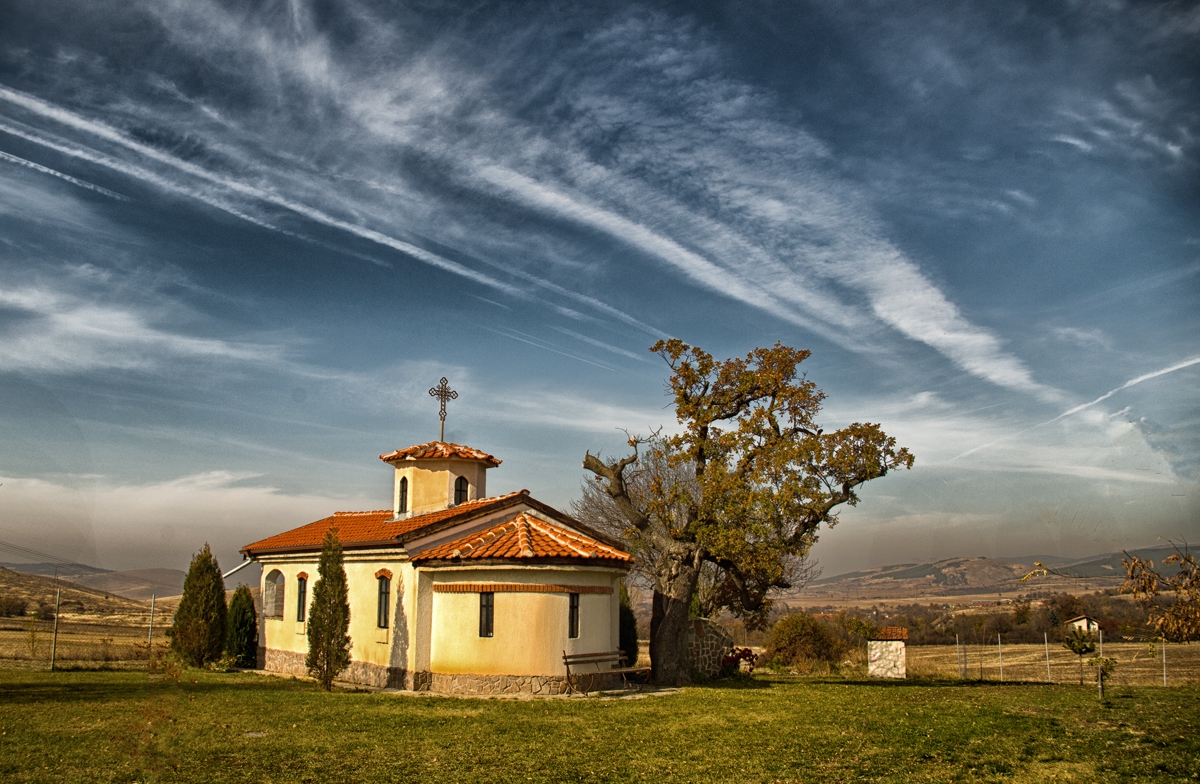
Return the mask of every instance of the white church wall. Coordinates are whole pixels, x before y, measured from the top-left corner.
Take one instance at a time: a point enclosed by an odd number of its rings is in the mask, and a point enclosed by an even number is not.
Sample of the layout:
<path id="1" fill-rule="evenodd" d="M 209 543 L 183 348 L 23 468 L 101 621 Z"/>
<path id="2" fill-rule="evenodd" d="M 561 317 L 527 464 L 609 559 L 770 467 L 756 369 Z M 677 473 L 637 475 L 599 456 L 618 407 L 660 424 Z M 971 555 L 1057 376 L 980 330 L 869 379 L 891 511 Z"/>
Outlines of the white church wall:
<path id="1" fill-rule="evenodd" d="M 434 570 L 431 587 L 430 668 L 431 673 L 495 675 L 564 675 L 562 652 L 575 653 L 614 650 L 617 646 L 617 607 L 619 603 L 619 572 L 578 567 L 525 567 L 511 569 Z M 567 592 L 495 591 L 493 637 L 479 637 L 480 592 L 451 593 L 437 590 L 437 586 L 451 583 L 477 585 L 572 585 L 603 589 L 605 593 L 581 592 L 579 638 L 569 638 L 569 596 Z"/>

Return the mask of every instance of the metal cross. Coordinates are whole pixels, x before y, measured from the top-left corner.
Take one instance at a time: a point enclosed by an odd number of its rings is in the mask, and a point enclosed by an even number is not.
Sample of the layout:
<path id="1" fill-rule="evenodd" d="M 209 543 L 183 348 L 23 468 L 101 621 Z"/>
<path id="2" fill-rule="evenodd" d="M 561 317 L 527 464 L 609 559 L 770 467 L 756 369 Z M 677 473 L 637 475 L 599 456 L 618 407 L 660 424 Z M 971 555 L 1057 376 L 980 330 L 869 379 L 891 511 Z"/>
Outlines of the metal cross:
<path id="1" fill-rule="evenodd" d="M 440 402 L 440 407 L 439 414 L 441 422 L 441 428 L 439 441 L 444 441 L 444 426 L 446 415 L 446 404 L 448 400 L 457 399 L 459 393 L 449 388 L 447 377 L 442 377 L 438 386 L 429 389 L 429 395 L 438 398 Z"/>

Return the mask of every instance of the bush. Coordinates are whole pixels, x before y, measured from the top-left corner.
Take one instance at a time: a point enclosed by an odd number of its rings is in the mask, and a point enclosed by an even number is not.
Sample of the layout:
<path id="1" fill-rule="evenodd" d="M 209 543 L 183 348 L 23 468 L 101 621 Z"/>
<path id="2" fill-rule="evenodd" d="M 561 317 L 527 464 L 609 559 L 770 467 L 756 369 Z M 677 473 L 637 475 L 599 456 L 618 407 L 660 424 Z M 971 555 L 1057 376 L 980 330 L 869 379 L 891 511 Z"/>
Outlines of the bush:
<path id="1" fill-rule="evenodd" d="M 632 667 L 636 666 L 639 654 L 637 619 L 631 606 L 627 588 L 623 583 L 620 589 L 619 620 L 619 648 L 626 656 L 626 666 Z"/>
<path id="2" fill-rule="evenodd" d="M 249 588 L 243 584 L 236 589 L 229 606 L 226 652 L 232 659 L 231 667 L 252 668 L 257 666 L 257 645 L 258 639 L 256 617 L 253 598 Z"/>
<path id="3" fill-rule="evenodd" d="M 174 616 L 174 623 L 168 631 L 171 651 L 187 665 L 200 667 L 219 658 L 224 650 L 227 619 L 224 584 L 219 565 L 206 542 L 202 551 L 194 556 L 185 579 L 183 594 Z"/>
<path id="4" fill-rule="evenodd" d="M 349 666 L 351 639 L 348 635 L 350 612 L 343 552 L 336 528 L 330 528 L 325 536 L 318 566 L 318 577 L 313 587 L 312 600 L 307 624 L 308 654 L 306 658 L 306 668 L 309 674 L 316 678 L 324 690 L 331 691 L 333 679 Z"/>
<path id="5" fill-rule="evenodd" d="M 794 613 L 784 617 L 777 622 L 771 631 L 767 646 L 766 659 L 776 665 L 808 671 L 825 668 L 841 659 L 846 651 L 846 644 L 822 621 L 806 613 Z"/>
<path id="6" fill-rule="evenodd" d="M 25 615 L 27 605 L 25 600 L 15 597 L 0 597 L 0 617 L 8 617 L 21 616 Z"/>

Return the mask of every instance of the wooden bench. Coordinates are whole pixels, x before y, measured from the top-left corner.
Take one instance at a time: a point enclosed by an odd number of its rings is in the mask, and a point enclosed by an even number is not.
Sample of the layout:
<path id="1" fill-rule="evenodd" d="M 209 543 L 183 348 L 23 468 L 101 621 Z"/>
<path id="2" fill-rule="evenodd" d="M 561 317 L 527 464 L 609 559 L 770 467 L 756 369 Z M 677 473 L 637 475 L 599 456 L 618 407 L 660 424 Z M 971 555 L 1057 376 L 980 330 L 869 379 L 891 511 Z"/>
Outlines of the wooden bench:
<path id="1" fill-rule="evenodd" d="M 572 654 L 563 653 L 563 662 L 567 671 L 567 684 L 570 692 L 578 691 L 586 695 L 593 689 L 597 678 L 617 674 L 621 675 L 624 684 L 628 685 L 630 675 L 638 676 L 645 682 L 651 672 L 650 668 L 626 667 L 626 654 L 620 650 L 615 651 Z M 572 673 L 570 669 L 581 665 L 599 665 L 601 670 Z M 607 669 L 603 669 L 604 665 L 612 665 Z"/>

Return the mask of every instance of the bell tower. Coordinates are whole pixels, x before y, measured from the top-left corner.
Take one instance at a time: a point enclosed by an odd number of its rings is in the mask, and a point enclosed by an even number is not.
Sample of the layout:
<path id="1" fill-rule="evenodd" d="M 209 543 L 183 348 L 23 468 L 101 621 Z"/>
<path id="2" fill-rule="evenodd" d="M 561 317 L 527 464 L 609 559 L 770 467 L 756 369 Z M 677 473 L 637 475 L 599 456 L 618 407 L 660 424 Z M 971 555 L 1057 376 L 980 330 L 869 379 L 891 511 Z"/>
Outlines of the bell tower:
<path id="1" fill-rule="evenodd" d="M 499 466 L 502 461 L 482 451 L 466 446 L 440 441 L 434 441 L 380 455 L 380 459 L 394 467 L 395 473 L 393 510 L 395 518 L 399 519 L 449 508 L 486 497 L 486 470 Z"/>

